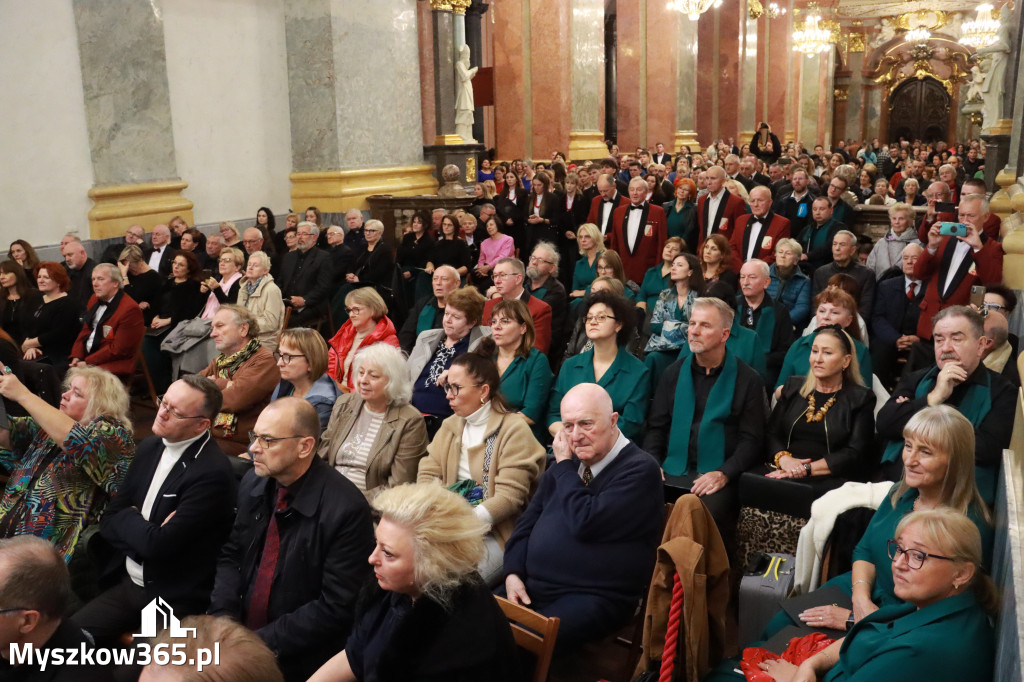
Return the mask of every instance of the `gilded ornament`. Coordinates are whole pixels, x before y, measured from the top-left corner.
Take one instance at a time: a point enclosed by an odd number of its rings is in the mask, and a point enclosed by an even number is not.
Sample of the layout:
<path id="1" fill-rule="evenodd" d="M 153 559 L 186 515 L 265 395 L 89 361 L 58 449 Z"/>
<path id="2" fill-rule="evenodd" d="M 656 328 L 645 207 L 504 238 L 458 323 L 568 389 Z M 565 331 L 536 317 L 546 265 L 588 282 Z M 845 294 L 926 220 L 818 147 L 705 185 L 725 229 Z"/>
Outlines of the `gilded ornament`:
<path id="1" fill-rule="evenodd" d="M 472 1 L 473 0 L 449 0 L 451 7 L 452 11 L 456 14 L 460 15 L 464 15 L 470 6 Z"/>
<path id="2" fill-rule="evenodd" d="M 865 40 L 865 35 L 862 33 L 855 33 L 847 34 L 847 39 L 848 51 L 851 53 L 862 53 L 866 51 Z"/>
<path id="3" fill-rule="evenodd" d="M 749 18 L 755 20 L 760 18 L 764 13 L 764 8 L 760 0 L 749 0 L 747 5 Z"/>
<path id="4" fill-rule="evenodd" d="M 466 171 L 465 178 L 465 183 L 476 183 L 476 158 L 472 156 L 467 156 L 465 162 Z"/>
<path id="5" fill-rule="evenodd" d="M 434 11 L 444 11 L 449 12 L 453 11 L 452 0 L 430 0 L 431 9 Z"/>

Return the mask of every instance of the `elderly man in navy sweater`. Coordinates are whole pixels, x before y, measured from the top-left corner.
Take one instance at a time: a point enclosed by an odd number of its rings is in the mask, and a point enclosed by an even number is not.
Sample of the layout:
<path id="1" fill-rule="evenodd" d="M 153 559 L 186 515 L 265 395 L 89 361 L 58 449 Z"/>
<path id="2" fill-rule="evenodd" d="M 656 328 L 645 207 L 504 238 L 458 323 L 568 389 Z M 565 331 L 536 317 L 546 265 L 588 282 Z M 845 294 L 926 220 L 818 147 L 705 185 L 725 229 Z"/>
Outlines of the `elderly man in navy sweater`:
<path id="1" fill-rule="evenodd" d="M 567 393 L 560 404 L 563 429 L 552 443 L 556 462 L 541 478 L 538 491 L 518 521 L 504 551 L 505 590 L 510 600 L 531 607 L 545 616 L 561 618 L 558 641 L 560 651 L 613 633 L 630 619 L 651 576 L 660 537 L 663 512 L 663 486 L 658 462 L 621 433 L 609 394 L 597 384 L 579 384 Z"/>

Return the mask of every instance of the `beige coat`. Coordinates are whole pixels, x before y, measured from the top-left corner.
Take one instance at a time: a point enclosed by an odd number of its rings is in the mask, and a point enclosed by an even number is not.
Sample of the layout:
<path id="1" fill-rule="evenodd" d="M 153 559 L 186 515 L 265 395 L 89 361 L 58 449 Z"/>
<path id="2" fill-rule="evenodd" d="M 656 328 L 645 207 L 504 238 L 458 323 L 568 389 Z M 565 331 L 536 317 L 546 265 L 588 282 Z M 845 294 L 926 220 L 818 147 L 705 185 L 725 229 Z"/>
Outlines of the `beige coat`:
<path id="1" fill-rule="evenodd" d="M 251 297 L 247 293 L 244 281 L 240 287 L 237 304 L 246 307 L 257 320 L 260 330 L 259 338 L 262 345 L 272 352 L 277 349 L 277 336 L 281 330 L 285 312 L 281 290 L 274 282 L 272 275 L 268 274 L 264 275 Z"/>
<path id="2" fill-rule="evenodd" d="M 514 527 L 517 518 L 526 507 L 545 464 L 545 450 L 534 437 L 525 419 L 517 413 L 502 413 L 492 409 L 487 425 L 484 442 L 469 449 L 469 465 L 474 480 L 482 484 L 486 444 L 488 438 L 495 436 L 486 499 L 481 503 L 492 517 L 492 534 L 503 548 Z M 438 480 L 447 487 L 458 481 L 461 441 L 465 420 L 453 415 L 445 420 L 427 449 L 429 455 L 420 461 L 417 482 Z"/>
<path id="3" fill-rule="evenodd" d="M 426 454 L 428 442 L 424 420 L 419 411 L 409 405 L 388 407 L 379 430 L 372 446 L 367 464 L 365 496 L 370 502 L 381 490 L 416 480 L 419 461 Z M 357 393 L 341 395 L 335 402 L 329 423 L 322 436 L 318 452 L 331 466 L 335 466 L 338 448 L 343 444 L 358 418 L 363 401 Z"/>

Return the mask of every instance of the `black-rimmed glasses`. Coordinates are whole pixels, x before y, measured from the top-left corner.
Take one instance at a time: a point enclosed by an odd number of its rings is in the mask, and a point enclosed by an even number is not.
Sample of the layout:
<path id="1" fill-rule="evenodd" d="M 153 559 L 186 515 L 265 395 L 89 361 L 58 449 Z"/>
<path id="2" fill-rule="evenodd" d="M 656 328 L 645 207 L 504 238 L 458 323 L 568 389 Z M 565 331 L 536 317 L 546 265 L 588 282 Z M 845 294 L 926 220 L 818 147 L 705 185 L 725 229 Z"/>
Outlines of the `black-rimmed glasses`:
<path id="1" fill-rule="evenodd" d="M 261 448 L 266 449 L 270 448 L 279 441 L 302 438 L 305 436 L 298 435 L 279 437 L 275 437 L 258 434 L 254 431 L 249 431 L 248 433 L 250 446 L 251 445 L 258 442 Z"/>
<path id="2" fill-rule="evenodd" d="M 933 558 L 950 561 L 956 561 L 956 559 L 946 556 L 928 553 L 921 550 L 901 547 L 896 540 L 888 540 L 888 553 L 891 560 L 895 561 L 901 553 L 905 556 L 908 567 L 915 570 L 921 569 L 924 563 L 927 558 Z"/>
<path id="3" fill-rule="evenodd" d="M 444 390 L 446 394 L 450 393 L 453 397 L 457 397 L 461 391 L 464 387 L 458 384 L 450 383 L 446 383 L 441 385 L 442 390 Z M 471 386 L 478 387 L 483 384 L 471 384 Z"/>

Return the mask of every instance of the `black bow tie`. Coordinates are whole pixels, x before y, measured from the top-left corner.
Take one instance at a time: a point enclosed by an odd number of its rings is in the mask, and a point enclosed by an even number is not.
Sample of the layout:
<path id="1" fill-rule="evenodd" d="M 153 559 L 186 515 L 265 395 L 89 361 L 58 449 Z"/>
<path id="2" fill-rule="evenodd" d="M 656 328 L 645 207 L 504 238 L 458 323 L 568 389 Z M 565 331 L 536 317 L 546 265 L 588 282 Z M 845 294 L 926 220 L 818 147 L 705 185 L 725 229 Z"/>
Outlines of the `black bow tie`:
<path id="1" fill-rule="evenodd" d="M 642 204 L 640 205 L 631 204 L 630 208 L 631 212 L 633 210 L 641 210 L 645 207 Z"/>

